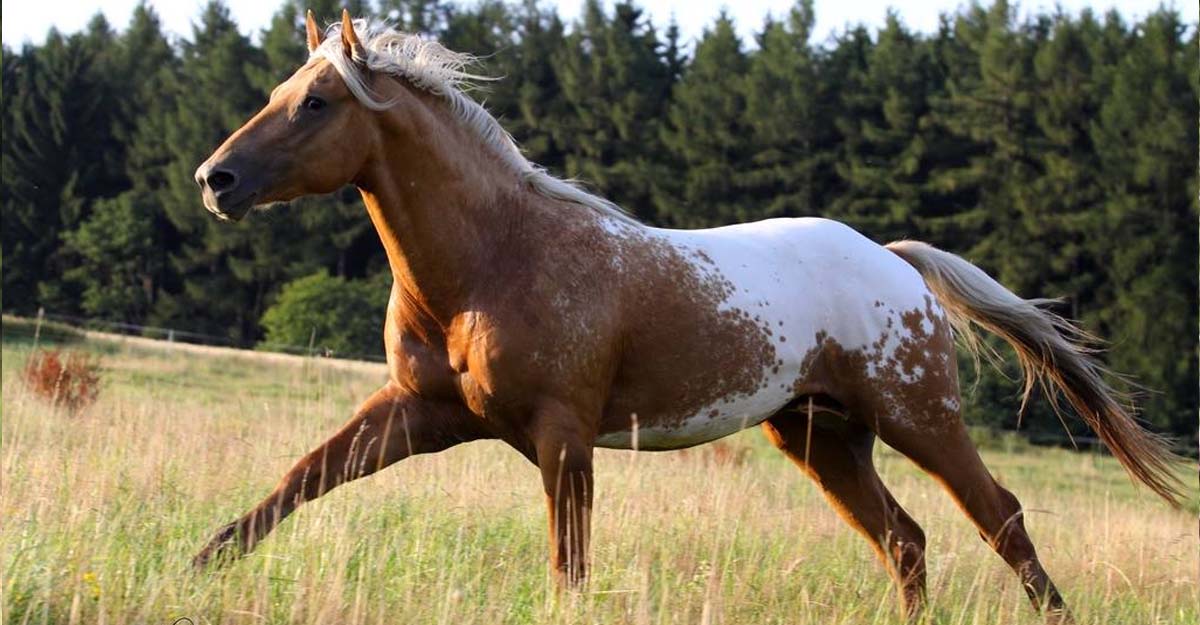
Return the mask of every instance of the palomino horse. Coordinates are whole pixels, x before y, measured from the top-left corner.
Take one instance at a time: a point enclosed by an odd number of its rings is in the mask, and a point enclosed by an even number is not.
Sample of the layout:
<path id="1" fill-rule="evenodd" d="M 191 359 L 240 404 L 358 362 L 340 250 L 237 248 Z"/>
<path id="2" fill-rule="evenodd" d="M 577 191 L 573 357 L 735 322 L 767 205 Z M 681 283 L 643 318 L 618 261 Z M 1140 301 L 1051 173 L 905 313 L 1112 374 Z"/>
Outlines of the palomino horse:
<path id="1" fill-rule="evenodd" d="M 581 584 L 587 574 L 593 447 L 662 450 L 698 445 L 760 423 L 770 440 L 814 479 L 849 524 L 865 536 L 896 580 L 905 611 L 914 615 L 924 602 L 925 574 L 923 531 L 889 493 L 872 466 L 872 446 L 877 436 L 943 482 L 986 540 L 1019 575 L 1035 605 L 1066 616 L 1062 599 L 1044 570 L 1024 528 L 1018 500 L 995 481 L 977 455 L 961 419 L 953 328 L 966 338 L 973 322 L 1011 342 L 1026 371 L 1026 393 L 1037 379 L 1058 388 L 1135 478 L 1171 502 L 1179 495 L 1163 444 L 1138 426 L 1082 345 L 1082 333 L 1032 300 L 1022 300 L 959 257 L 912 240 L 879 246 L 842 224 L 822 219 L 780 219 L 692 232 L 641 226 L 612 205 L 529 164 L 495 119 L 460 91 L 470 59 L 429 41 L 346 16 L 323 36 L 308 14 L 309 61 L 273 92 L 266 107 L 229 138 L 195 173 L 207 208 L 222 219 L 239 220 L 254 206 L 357 184 L 395 275 L 384 332 L 390 378 L 338 433 L 301 459 L 262 502 L 219 532 L 196 558 L 196 565 L 250 550 L 303 502 L 408 457 L 479 439 L 502 439 L 539 467 L 549 505 L 552 568 L 566 585 Z"/>

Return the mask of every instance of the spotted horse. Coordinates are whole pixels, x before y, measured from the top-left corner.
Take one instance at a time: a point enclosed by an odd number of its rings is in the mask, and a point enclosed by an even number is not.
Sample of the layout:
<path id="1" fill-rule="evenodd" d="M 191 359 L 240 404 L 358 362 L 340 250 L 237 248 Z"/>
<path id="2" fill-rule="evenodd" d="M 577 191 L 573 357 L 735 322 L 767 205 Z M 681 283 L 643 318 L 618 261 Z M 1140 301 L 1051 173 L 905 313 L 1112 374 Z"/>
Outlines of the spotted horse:
<path id="1" fill-rule="evenodd" d="M 348 18 L 323 31 L 307 21 L 309 59 L 195 172 L 205 206 L 220 219 L 237 221 L 257 206 L 356 185 L 387 255 L 394 279 L 383 332 L 390 377 L 337 433 L 299 460 L 260 503 L 219 531 L 194 560 L 197 566 L 248 552 L 300 504 L 408 457 L 486 438 L 505 441 L 539 468 L 548 502 L 552 569 L 564 586 L 579 586 L 587 577 L 594 447 L 667 451 L 698 445 L 759 424 L 772 443 L 813 478 L 839 513 L 870 542 L 897 584 L 903 610 L 914 618 L 923 607 L 926 585 L 925 536 L 883 484 L 872 464 L 872 444 L 880 438 L 943 483 L 989 544 L 1017 573 L 1034 604 L 1059 621 L 1071 618 L 1024 528 L 1019 501 L 990 475 L 969 439 L 961 414 L 954 336 L 971 345 L 973 324 L 999 335 L 1013 346 L 1024 368 L 1026 398 L 1039 380 L 1066 399 L 1135 478 L 1171 502 L 1181 497 L 1164 443 L 1141 428 L 1088 349 L 1089 337 L 1036 300 L 1021 300 L 967 261 L 923 243 L 908 240 L 881 246 L 838 222 L 814 218 L 780 219 L 695 231 L 648 228 L 612 204 L 529 163 L 497 121 L 462 91 L 473 80 L 471 58 L 381 24 Z"/>

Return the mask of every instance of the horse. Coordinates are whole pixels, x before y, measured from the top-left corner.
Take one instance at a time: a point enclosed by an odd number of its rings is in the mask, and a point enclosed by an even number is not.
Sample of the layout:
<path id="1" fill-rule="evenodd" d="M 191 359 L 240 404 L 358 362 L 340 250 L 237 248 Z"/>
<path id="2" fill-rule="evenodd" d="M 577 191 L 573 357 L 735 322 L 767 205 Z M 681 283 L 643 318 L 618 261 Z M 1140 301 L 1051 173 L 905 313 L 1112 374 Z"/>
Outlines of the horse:
<path id="1" fill-rule="evenodd" d="M 918 241 L 877 244 L 844 224 L 821 218 L 784 218 L 702 230 L 671 230 L 644 226 L 615 205 L 530 163 L 495 118 L 463 92 L 475 81 L 471 57 L 373 21 L 343 18 L 322 31 L 307 13 L 308 61 L 272 92 L 265 107 L 228 138 L 195 172 L 205 207 L 221 220 L 238 221 L 254 207 L 356 185 L 386 253 L 394 279 L 383 330 L 389 377 L 340 430 L 297 462 L 260 503 L 218 531 L 193 561 L 198 568 L 247 553 L 302 503 L 404 459 L 480 439 L 503 440 L 539 468 L 548 507 L 551 570 L 560 588 L 580 588 L 588 573 L 594 448 L 669 450 L 695 446 L 759 424 L 772 444 L 812 477 L 847 523 L 865 537 L 894 580 L 903 613 L 915 618 L 926 602 L 925 535 L 882 483 L 871 461 L 877 437 L 942 482 L 988 543 L 1018 575 L 1034 606 L 1058 621 L 1071 617 L 1025 529 L 1019 500 L 992 477 L 970 440 L 962 418 L 955 338 L 969 346 L 976 325 L 1011 343 L 1024 370 L 1026 400 L 1038 382 L 1061 393 L 1135 479 L 1173 504 L 1182 496 L 1165 442 L 1139 426 L 1124 395 L 1105 380 L 1109 373 L 1091 353 L 1089 335 L 1049 310 L 1047 300 L 1019 298 L 966 260 Z"/>

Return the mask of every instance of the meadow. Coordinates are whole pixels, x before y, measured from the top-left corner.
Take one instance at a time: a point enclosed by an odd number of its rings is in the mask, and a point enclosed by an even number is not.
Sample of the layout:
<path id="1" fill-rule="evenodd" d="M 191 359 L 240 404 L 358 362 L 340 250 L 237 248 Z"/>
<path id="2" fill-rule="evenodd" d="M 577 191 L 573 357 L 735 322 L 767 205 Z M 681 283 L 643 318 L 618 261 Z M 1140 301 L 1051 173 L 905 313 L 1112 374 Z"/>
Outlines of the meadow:
<path id="1" fill-rule="evenodd" d="M 52 407 L 28 392 L 19 374 L 34 345 L 29 324 L 5 317 L 0 456 L 0 622 L 7 624 L 345 624 L 404 623 L 867 624 L 900 623 L 893 587 L 864 541 L 836 516 L 813 485 L 753 429 L 714 445 L 665 454 L 598 451 L 593 577 L 587 592 L 558 594 L 547 571 L 545 510 L 536 468 L 500 443 L 480 442 L 403 462 L 377 475 L 345 486 L 295 513 L 250 556 L 218 571 L 194 574 L 189 561 L 215 530 L 264 496 L 293 461 L 332 432 L 385 376 L 382 365 L 353 365 L 228 350 L 183 349 L 172 344 L 76 337 L 47 329 L 37 341 L 95 352 L 102 360 L 104 384 L 97 403 L 77 415 Z M 1132 485 L 1112 457 L 1028 446 L 1001 436 L 983 451 L 997 478 L 1023 499 L 1028 529 L 1078 621 L 1084 624 L 1187 624 L 1200 622 L 1200 566 L 1195 499 L 1177 511 Z M 1038 623 L 1014 575 L 987 546 L 941 488 L 893 451 L 877 450 L 880 475 L 929 535 L 930 610 L 922 622 L 961 625 Z M 1180 468 L 1195 485 L 1195 466 Z"/>

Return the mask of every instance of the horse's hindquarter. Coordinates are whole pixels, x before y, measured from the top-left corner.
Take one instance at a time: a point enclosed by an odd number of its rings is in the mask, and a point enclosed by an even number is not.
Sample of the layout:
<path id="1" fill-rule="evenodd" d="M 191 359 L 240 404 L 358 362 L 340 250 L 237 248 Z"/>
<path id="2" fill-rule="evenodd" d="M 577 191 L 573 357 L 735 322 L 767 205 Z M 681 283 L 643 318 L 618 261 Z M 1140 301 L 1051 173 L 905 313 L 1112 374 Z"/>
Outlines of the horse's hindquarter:
<path id="1" fill-rule="evenodd" d="M 633 237 L 654 250 L 652 265 L 641 272 L 627 311 L 632 321 L 597 444 L 617 448 L 672 449 L 707 442 L 763 421 L 799 395 L 822 391 L 835 397 L 852 389 L 837 388 L 840 376 L 813 378 L 814 363 L 831 344 L 842 350 L 887 350 L 890 338 L 900 339 L 905 330 L 902 314 L 916 310 L 941 319 L 941 313 L 920 276 L 905 261 L 844 225 L 823 219 L 778 219 L 708 230 L 686 231 L 652 229 Z M 644 253 L 638 252 L 623 260 L 645 263 Z"/>

